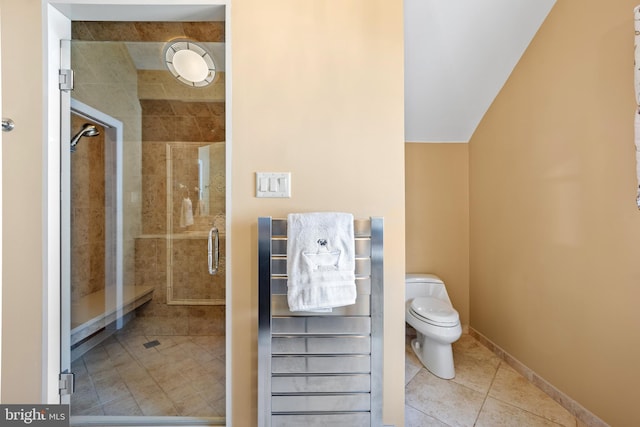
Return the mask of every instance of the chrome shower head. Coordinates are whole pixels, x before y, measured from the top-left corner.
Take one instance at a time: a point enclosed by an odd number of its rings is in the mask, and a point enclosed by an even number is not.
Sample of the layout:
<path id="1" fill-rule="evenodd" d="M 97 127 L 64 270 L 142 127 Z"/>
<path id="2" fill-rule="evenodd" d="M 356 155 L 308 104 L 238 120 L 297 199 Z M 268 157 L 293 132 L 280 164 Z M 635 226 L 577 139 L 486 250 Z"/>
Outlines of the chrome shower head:
<path id="1" fill-rule="evenodd" d="M 92 124 L 86 123 L 80 131 L 72 138 L 71 143 L 71 152 L 75 152 L 75 148 L 82 136 L 91 137 L 98 136 L 100 133 L 97 127 Z"/>

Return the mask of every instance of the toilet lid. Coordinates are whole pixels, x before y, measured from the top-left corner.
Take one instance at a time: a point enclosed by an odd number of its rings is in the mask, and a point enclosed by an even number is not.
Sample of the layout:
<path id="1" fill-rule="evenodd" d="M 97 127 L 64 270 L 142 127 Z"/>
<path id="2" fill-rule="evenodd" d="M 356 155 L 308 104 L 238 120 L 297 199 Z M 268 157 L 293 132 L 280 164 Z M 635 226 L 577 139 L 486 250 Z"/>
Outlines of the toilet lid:
<path id="1" fill-rule="evenodd" d="M 412 300 L 411 305 L 411 310 L 415 315 L 428 321 L 434 323 L 453 326 L 459 323 L 459 316 L 457 311 L 446 302 L 432 297 L 417 297 Z"/>

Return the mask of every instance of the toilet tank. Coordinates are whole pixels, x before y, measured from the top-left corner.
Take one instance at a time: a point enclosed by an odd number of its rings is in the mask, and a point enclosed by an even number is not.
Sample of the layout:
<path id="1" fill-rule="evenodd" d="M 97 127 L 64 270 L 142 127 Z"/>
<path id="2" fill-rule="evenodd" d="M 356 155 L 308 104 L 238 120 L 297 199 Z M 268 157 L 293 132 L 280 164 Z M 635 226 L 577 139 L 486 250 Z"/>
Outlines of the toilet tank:
<path id="1" fill-rule="evenodd" d="M 422 296 L 432 297 L 446 301 L 450 304 L 452 304 L 448 296 L 444 282 L 436 275 L 424 273 L 405 274 L 405 301 Z"/>

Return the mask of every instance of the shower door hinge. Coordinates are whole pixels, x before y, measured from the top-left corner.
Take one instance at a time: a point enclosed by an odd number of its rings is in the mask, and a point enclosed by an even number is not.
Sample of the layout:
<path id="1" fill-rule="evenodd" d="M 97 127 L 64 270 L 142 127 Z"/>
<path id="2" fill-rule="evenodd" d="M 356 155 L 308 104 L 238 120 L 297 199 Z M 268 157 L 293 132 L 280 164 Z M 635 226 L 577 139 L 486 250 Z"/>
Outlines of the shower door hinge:
<path id="1" fill-rule="evenodd" d="M 64 372 L 59 375 L 59 395 L 70 395 L 74 393 L 75 378 L 73 373 Z"/>
<path id="2" fill-rule="evenodd" d="M 59 86 L 60 90 L 65 91 L 70 91 L 74 89 L 74 73 L 72 69 L 59 69 Z"/>

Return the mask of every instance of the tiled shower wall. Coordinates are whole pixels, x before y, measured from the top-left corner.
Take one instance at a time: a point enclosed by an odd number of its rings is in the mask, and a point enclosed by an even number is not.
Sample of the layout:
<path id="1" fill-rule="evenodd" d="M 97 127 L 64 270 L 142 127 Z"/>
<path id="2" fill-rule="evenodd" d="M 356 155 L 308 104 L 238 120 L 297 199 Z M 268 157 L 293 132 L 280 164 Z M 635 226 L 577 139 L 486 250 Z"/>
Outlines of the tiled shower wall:
<path id="1" fill-rule="evenodd" d="M 71 191 L 73 203 L 71 213 L 72 220 L 71 237 L 72 242 L 71 267 L 71 298 L 73 304 L 84 296 L 104 288 L 105 284 L 105 208 L 104 130 L 100 127 L 100 135 L 89 138 L 83 137 L 76 147 L 76 151 L 72 153 L 71 170 Z M 79 131 L 87 121 L 76 115 L 71 115 L 71 122 L 72 135 Z"/>
<path id="2" fill-rule="evenodd" d="M 124 284 L 134 284 L 134 238 L 141 233 L 141 119 L 141 109 L 137 94 L 137 76 L 136 69 L 124 44 L 117 42 L 94 42 L 86 41 L 78 42 L 74 40 L 71 46 L 72 67 L 75 72 L 75 87 L 72 93 L 72 97 L 123 122 L 124 143 L 123 148 L 123 199 L 124 236 L 123 240 L 124 262 Z"/>
<path id="3" fill-rule="evenodd" d="M 166 238 L 161 236 L 149 236 L 136 239 L 136 273 L 138 284 L 155 286 L 153 300 L 136 310 L 138 328 L 142 328 L 146 335 L 225 335 L 225 309 L 223 305 L 167 305 L 167 251 L 171 249 Z M 225 299 L 225 271 L 223 267 L 218 275 L 209 277 L 203 257 L 206 253 L 206 239 L 183 236 L 172 240 L 176 268 L 172 268 L 175 288 L 186 287 L 190 298 L 208 297 Z M 221 262 L 224 267 L 224 236 L 221 240 Z M 200 258 L 204 262 L 196 262 Z"/>
<path id="4" fill-rule="evenodd" d="M 136 310 L 137 324 L 146 335 L 225 335 L 225 308 L 220 305 L 167 305 L 167 251 L 169 247 L 166 237 L 140 237 L 136 242 L 136 269 L 138 284 L 155 286 L 153 300 Z M 206 268 L 193 260 L 199 255 L 206 254 L 206 239 L 187 238 L 183 239 L 173 239 L 174 251 L 189 261 L 179 266 L 175 282 L 181 285 L 187 285 L 190 290 L 207 289 L 208 294 L 201 293 L 200 296 L 224 297 L 224 270 L 217 276 L 208 276 Z M 222 238 L 220 247 L 224 248 L 224 242 Z M 176 261 L 181 262 L 179 255 Z M 221 253 L 221 259 L 225 258 Z"/>
<path id="5" fill-rule="evenodd" d="M 142 211 L 143 219 L 142 230 L 144 235 L 181 231 L 179 225 L 179 213 L 180 203 L 183 197 L 189 197 L 192 201 L 193 207 L 197 212 L 198 196 L 196 188 L 198 184 L 198 147 L 208 145 L 212 154 L 210 161 L 210 173 L 216 185 L 208 188 L 211 202 L 207 210 L 212 219 L 200 229 L 208 230 L 208 226 L 215 216 L 224 215 L 225 211 L 224 186 L 225 182 L 224 129 L 225 123 L 224 102 L 189 102 L 170 100 L 141 100 L 143 114 L 142 173 L 143 197 Z M 167 195 L 173 195 L 172 205 L 173 230 L 167 230 Z M 171 172 L 173 176 L 172 182 L 168 183 L 168 150 L 171 151 Z"/>

